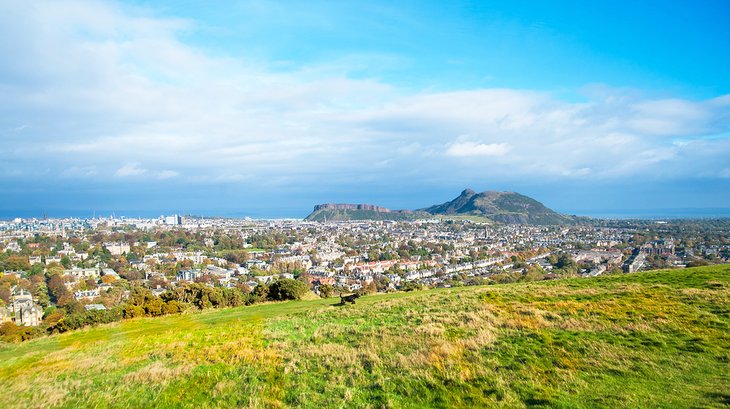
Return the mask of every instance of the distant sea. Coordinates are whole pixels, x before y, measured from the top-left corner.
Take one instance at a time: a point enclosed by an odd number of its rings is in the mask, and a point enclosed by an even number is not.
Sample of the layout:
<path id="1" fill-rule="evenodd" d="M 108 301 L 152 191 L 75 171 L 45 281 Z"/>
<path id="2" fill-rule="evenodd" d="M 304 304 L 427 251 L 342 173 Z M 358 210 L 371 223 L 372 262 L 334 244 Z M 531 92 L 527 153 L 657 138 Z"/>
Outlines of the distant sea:
<path id="1" fill-rule="evenodd" d="M 34 218 L 41 219 L 45 216 L 49 218 L 81 218 L 104 217 L 153 218 L 176 214 L 214 217 L 267 219 L 302 219 L 310 213 L 306 210 L 290 209 L 257 209 L 248 211 L 244 210 L 88 210 L 54 209 L 43 210 L 33 209 L 5 210 L 0 208 L 0 220 L 11 220 L 15 218 Z M 620 210 L 612 209 L 603 210 L 587 209 L 555 209 L 564 214 L 604 219 L 648 219 L 652 220 L 665 219 L 722 218 L 730 218 L 730 208 L 678 208 L 674 209 L 624 209 Z"/>
<path id="2" fill-rule="evenodd" d="M 241 211 L 237 210 L 91 210 L 57 209 L 40 210 L 36 209 L 8 210 L 0 209 L 0 220 L 11 220 L 15 218 L 21 218 L 28 219 L 32 218 L 41 219 L 45 217 L 50 218 L 70 218 L 89 219 L 94 217 L 101 218 L 108 218 L 112 216 L 119 218 L 123 217 L 132 218 L 143 218 L 150 219 L 177 214 L 212 217 L 267 219 L 302 219 L 310 213 L 303 211 L 295 211 L 286 209 Z"/>
<path id="3" fill-rule="evenodd" d="M 562 213 L 580 216 L 603 219 L 647 219 L 651 220 L 666 219 L 695 219 L 718 218 L 730 218 L 730 208 L 676 208 L 674 209 L 624 209 L 618 210 L 614 209 L 606 210 L 566 209 L 556 210 Z"/>

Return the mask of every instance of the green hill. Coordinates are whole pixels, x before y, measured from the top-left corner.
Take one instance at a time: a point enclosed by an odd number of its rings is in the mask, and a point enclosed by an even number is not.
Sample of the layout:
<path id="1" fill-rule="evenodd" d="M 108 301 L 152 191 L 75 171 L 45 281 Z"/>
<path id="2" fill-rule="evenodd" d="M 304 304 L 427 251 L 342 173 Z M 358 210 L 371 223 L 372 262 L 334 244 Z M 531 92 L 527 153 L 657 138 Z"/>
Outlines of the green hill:
<path id="1" fill-rule="evenodd" d="M 439 205 L 435 205 L 421 210 L 435 215 L 467 215 L 482 216 L 498 222 L 507 223 L 545 225 L 557 225 L 575 222 L 574 218 L 560 214 L 548 208 L 541 203 L 531 198 L 518 193 L 489 191 L 478 193 L 470 189 L 465 189 L 458 197 L 451 201 Z"/>
<path id="2" fill-rule="evenodd" d="M 337 307 L 334 299 L 279 303 L 122 322 L 0 347 L 0 407 L 317 407 L 607 407 L 726 407 L 730 402 L 730 265 L 662 271 L 589 279 L 577 279 L 366 296 L 353 305 Z"/>
<path id="3" fill-rule="evenodd" d="M 391 211 L 385 212 L 373 210 L 355 209 L 316 209 L 304 219 L 308 221 L 346 221 L 373 220 L 408 221 L 431 217 L 431 215 L 422 212 L 400 211 Z"/>

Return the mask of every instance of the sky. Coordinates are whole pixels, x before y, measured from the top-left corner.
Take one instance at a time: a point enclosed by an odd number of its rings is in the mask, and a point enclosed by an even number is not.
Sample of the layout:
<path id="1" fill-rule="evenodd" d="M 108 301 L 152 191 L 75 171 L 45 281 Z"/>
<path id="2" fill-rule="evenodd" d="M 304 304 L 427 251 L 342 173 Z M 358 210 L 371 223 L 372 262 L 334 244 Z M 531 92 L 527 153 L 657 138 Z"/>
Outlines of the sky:
<path id="1" fill-rule="evenodd" d="M 726 1 L 448 1 L 150 1 L 0 0 L 0 217 L 59 216 L 188 214 L 265 217 L 305 217 L 316 203 L 372 203 L 396 209 L 425 207 L 450 200 L 464 189 L 518 191 L 562 212 L 590 216 L 625 214 L 730 215 L 730 23 L 730 4 Z"/>

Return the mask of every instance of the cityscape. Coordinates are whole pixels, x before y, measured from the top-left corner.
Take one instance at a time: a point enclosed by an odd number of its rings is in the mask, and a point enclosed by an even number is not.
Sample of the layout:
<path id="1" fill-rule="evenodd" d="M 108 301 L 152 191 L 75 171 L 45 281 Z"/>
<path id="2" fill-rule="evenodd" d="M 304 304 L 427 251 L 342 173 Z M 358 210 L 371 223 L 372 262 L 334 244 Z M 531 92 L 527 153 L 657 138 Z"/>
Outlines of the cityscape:
<path id="1" fill-rule="evenodd" d="M 301 280 L 317 295 L 357 291 L 378 292 L 558 279 L 573 277 L 587 278 L 665 268 L 682 268 L 730 262 L 729 221 L 725 219 L 653 221 L 629 220 L 593 220 L 589 223 L 563 226 L 510 225 L 438 218 L 409 221 L 359 221 L 315 222 L 296 220 L 260 220 L 193 217 L 173 215 L 150 219 L 121 218 L 73 219 L 18 219 L 0 222 L 0 240 L 3 254 L 2 299 L 5 305 L 1 318 L 23 326 L 52 326 L 56 322 L 43 320 L 47 307 L 90 310 L 115 308 L 127 303 L 132 287 L 148 288 L 157 298 L 178 287 L 197 282 L 220 288 L 237 288 L 249 293 L 280 278 Z M 52 281 L 63 282 L 63 292 L 52 288 Z"/>

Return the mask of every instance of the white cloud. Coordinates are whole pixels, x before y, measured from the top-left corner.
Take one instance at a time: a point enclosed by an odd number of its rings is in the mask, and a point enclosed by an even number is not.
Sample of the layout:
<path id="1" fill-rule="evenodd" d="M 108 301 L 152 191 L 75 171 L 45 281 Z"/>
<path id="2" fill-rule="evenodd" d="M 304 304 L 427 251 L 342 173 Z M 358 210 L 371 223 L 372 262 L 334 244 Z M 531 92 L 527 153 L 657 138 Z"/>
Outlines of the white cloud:
<path id="1" fill-rule="evenodd" d="M 446 152 L 447 155 L 459 157 L 476 156 L 505 156 L 510 149 L 510 146 L 506 143 L 498 143 L 488 144 L 469 142 L 458 142 L 450 145 Z"/>
<path id="2" fill-rule="evenodd" d="M 96 166 L 72 166 L 72 167 L 65 169 L 61 172 L 60 177 L 65 178 L 90 178 L 96 176 L 98 173 Z"/>
<path id="3" fill-rule="evenodd" d="M 570 178 L 686 177 L 726 168 L 730 150 L 727 138 L 705 139 L 730 129 L 730 95 L 700 101 L 645 97 L 635 90 L 600 88 L 580 102 L 563 101 L 546 92 L 509 89 L 480 89 L 443 92 L 411 92 L 375 79 L 348 78 L 348 68 L 359 70 L 369 58 L 348 57 L 326 64 L 268 70 L 266 64 L 209 54 L 180 40 L 180 32 L 195 29 L 195 22 L 152 17 L 137 10 L 102 1 L 0 2 L 0 38 L 15 39 L 0 43 L 0 54 L 14 56 L 0 65 L 0 108 L 9 131 L 23 123 L 22 132 L 3 133 L 2 156 L 15 158 L 11 167 L 19 174 L 29 174 L 41 160 L 63 178 L 93 178 L 151 176 L 148 181 L 172 179 L 194 183 L 265 183 L 268 179 L 299 186 L 329 180 L 343 181 L 384 179 L 409 182 L 413 177 L 436 178 L 448 167 L 453 178 L 512 178 L 541 177 Z M 482 157 L 499 158 L 493 161 L 477 160 Z M 115 170 L 107 164 L 124 164 Z M 474 135 L 454 140 L 454 135 Z"/>
<path id="4" fill-rule="evenodd" d="M 179 173 L 175 171 L 171 170 L 162 170 L 164 171 L 160 171 L 157 175 L 157 178 L 162 180 L 174 178 L 180 175 L 179 174 Z"/>
<path id="5" fill-rule="evenodd" d="M 145 174 L 148 170 L 140 168 L 138 163 L 127 163 L 121 167 L 115 172 L 115 176 L 120 177 L 128 177 L 139 176 Z"/>

